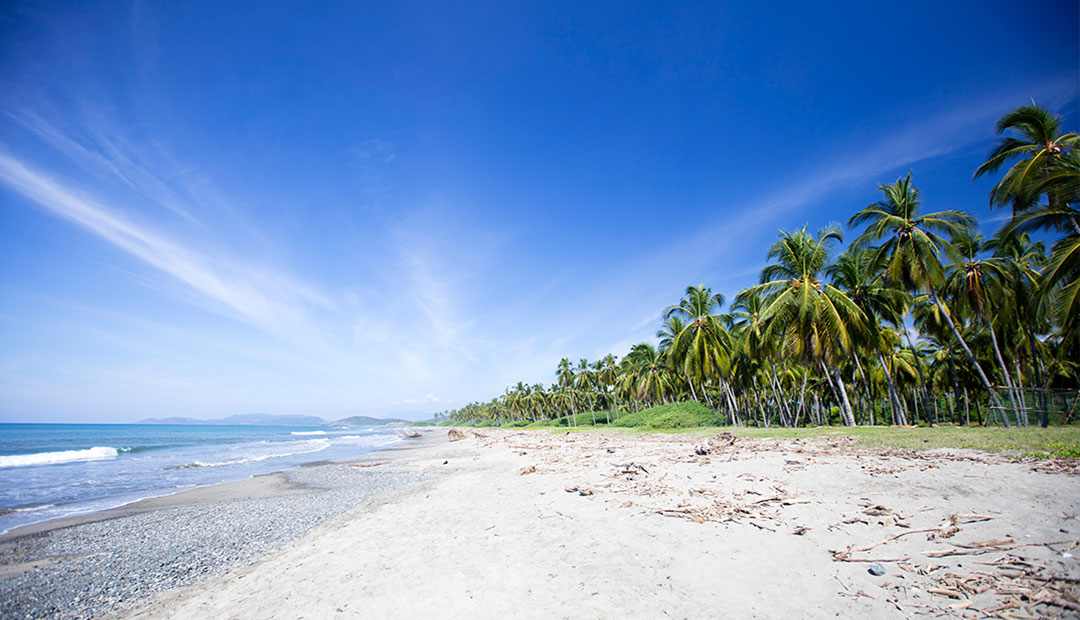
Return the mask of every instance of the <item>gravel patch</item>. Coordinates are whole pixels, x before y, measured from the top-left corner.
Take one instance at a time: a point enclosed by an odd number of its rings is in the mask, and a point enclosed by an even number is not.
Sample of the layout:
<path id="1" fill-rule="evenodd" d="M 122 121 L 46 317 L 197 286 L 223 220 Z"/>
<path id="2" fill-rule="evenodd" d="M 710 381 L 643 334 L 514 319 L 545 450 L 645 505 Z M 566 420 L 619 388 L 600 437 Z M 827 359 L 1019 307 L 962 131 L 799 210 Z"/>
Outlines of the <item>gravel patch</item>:
<path id="1" fill-rule="evenodd" d="M 6 543 L 0 554 L 0 568 L 31 561 L 40 567 L 0 581 L 0 618 L 91 618 L 132 605 L 139 600 L 168 589 L 189 585 L 224 573 L 230 568 L 251 564 L 300 537 L 322 523 L 360 505 L 371 496 L 422 481 L 424 477 L 414 472 L 360 468 L 339 464 L 326 464 L 282 473 L 289 482 L 311 488 L 310 492 L 186 505 L 28 535 Z"/>

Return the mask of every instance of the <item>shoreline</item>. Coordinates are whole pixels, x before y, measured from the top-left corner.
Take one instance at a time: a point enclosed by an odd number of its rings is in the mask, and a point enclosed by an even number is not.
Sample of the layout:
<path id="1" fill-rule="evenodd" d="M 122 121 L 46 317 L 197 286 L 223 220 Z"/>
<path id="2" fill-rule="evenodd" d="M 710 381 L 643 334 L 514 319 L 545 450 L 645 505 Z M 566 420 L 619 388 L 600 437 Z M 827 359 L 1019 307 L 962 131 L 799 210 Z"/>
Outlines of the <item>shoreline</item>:
<path id="1" fill-rule="evenodd" d="M 325 465 L 358 462 L 367 456 L 416 447 L 403 438 L 403 444 L 396 444 L 351 458 L 317 460 L 298 464 L 286 469 L 270 472 L 254 474 L 242 479 L 208 484 L 139 498 L 106 508 L 94 509 L 89 512 L 19 525 L 0 533 L 0 544 L 20 537 L 78 525 L 197 503 L 204 503 L 229 499 L 252 499 L 260 497 L 268 497 L 303 491 L 302 487 L 294 485 L 283 479 L 283 474 L 303 468 Z"/>
<path id="2" fill-rule="evenodd" d="M 423 481 L 421 476 L 401 465 L 412 451 L 421 450 L 433 441 L 429 433 L 386 448 L 345 459 L 314 461 L 289 469 L 142 499 L 109 509 L 20 526 L 0 536 L 0 616 L 88 618 L 119 610 L 158 592 L 193 583 L 260 560 L 301 537 L 320 525 L 332 520 L 379 495 Z M 386 465 L 368 468 L 350 464 L 388 460 Z"/>

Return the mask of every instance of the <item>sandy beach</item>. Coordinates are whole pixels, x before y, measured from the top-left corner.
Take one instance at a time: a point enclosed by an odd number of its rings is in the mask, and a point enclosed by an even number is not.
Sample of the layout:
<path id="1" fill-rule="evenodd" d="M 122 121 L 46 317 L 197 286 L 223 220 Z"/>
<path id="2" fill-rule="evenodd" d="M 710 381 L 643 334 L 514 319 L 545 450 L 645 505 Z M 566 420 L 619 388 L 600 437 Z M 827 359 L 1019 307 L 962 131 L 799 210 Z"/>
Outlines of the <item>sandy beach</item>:
<path id="1" fill-rule="evenodd" d="M 398 452 L 389 462 L 363 469 L 413 476 L 419 481 L 375 495 L 261 559 L 195 583 L 141 599 L 110 618 L 297 618 L 528 617 L 543 618 L 674 617 L 811 618 L 836 617 L 1076 617 L 1080 605 L 1077 601 L 1080 482 L 1073 461 L 1026 460 L 972 452 L 874 452 L 855 449 L 847 439 L 781 441 L 714 436 L 521 432 L 465 429 L 466 439 L 451 443 L 443 429 L 430 431 L 422 447 Z"/>

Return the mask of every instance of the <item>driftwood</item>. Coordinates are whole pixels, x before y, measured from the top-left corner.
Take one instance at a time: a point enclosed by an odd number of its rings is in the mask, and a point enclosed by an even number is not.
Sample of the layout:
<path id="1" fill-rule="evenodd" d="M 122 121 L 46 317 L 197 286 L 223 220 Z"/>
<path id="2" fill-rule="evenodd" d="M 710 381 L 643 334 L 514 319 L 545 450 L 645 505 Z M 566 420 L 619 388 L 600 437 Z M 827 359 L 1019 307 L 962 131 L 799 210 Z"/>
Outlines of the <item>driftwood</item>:
<path id="1" fill-rule="evenodd" d="M 463 440 L 467 437 L 459 430 L 455 428 L 451 428 L 448 433 L 448 437 L 449 441 L 453 442 Z"/>
<path id="2" fill-rule="evenodd" d="M 715 437 L 711 438 L 704 444 L 695 447 L 695 454 L 699 456 L 714 454 L 734 445 L 737 440 L 733 433 L 725 431 Z"/>
<path id="3" fill-rule="evenodd" d="M 636 463 L 631 462 L 629 463 L 612 463 L 612 467 L 620 468 L 619 474 L 631 474 L 642 473 L 649 474 L 648 470 L 643 466 Z"/>
<path id="4" fill-rule="evenodd" d="M 365 468 L 370 467 L 374 467 L 390 463 L 390 461 L 380 461 L 382 462 L 366 463 L 353 463 L 349 466 L 356 467 Z"/>
<path id="5" fill-rule="evenodd" d="M 583 487 L 574 485 L 576 486 L 567 487 L 565 491 L 569 493 L 577 493 L 582 496 L 590 496 L 594 494 L 593 490 L 587 487 Z"/>

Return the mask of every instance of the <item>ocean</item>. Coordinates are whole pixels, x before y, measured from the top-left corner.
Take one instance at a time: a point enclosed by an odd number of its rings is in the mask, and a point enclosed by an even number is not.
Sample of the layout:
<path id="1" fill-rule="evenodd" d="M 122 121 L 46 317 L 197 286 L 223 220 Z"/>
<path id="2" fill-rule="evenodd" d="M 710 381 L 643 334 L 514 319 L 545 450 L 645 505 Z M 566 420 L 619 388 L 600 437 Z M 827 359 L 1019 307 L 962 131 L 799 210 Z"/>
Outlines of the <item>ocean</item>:
<path id="1" fill-rule="evenodd" d="M 191 488 L 244 479 L 251 476 L 294 468 L 309 462 L 353 457 L 391 446 L 400 441 L 400 429 L 381 427 L 165 425 L 107 424 L 0 424 L 0 533 L 22 525 L 108 509 L 149 497 L 165 495 Z"/>

